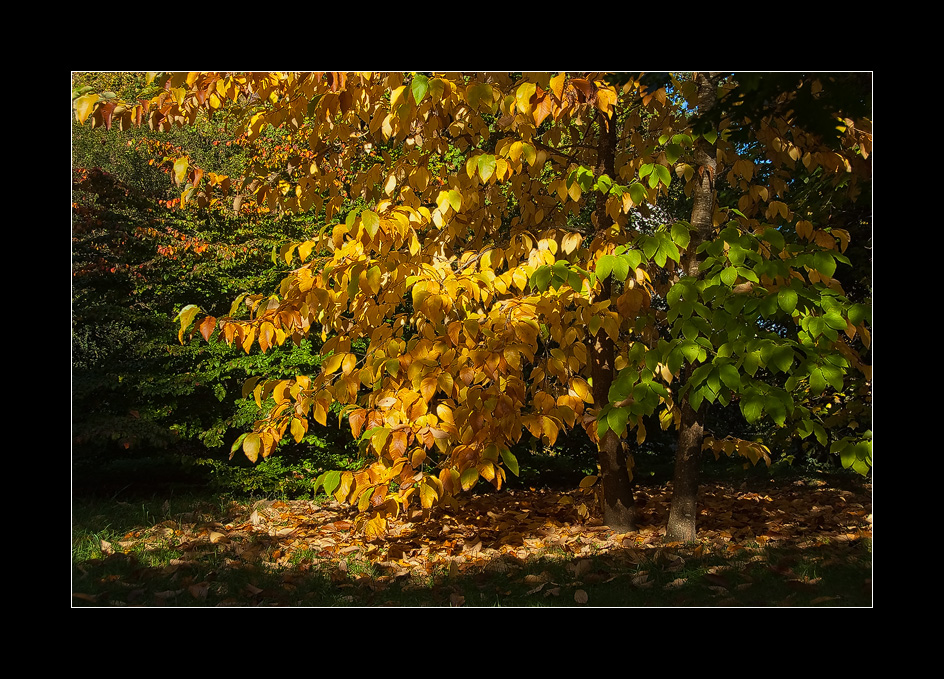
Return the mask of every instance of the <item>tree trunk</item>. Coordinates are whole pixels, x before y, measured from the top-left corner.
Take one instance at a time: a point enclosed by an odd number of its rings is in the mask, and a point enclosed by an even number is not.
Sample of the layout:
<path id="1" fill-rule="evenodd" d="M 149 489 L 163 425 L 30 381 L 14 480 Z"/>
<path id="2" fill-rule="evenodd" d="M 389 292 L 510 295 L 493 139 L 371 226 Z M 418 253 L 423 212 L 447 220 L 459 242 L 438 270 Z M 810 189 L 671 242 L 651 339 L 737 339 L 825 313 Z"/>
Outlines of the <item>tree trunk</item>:
<path id="1" fill-rule="evenodd" d="M 637 521 L 632 479 L 629 473 L 628 454 L 624 449 L 620 438 L 613 430 L 608 430 L 598 443 L 598 457 L 602 486 L 603 522 L 609 527 L 621 532 L 636 531 Z M 600 409 L 606 404 L 615 369 L 613 339 L 601 328 L 593 340 L 590 356 L 594 403 Z M 615 154 L 616 138 L 615 121 L 608 120 L 601 114 L 599 119 L 601 130 L 598 152 L 597 176 L 604 174 L 615 178 Z M 606 196 L 598 192 L 594 213 L 596 231 L 606 231 L 612 224 L 612 218 L 606 213 Z M 610 299 L 612 277 L 601 283 L 602 289 L 597 301 Z"/>
<path id="2" fill-rule="evenodd" d="M 675 461 L 673 480 L 673 491 L 665 538 L 666 542 L 692 542 L 696 540 L 697 498 L 702 451 L 703 425 L 700 415 L 691 406 L 687 397 L 681 401 L 681 419 Z"/>
<path id="3" fill-rule="evenodd" d="M 704 406 L 699 412 L 692 409 L 687 393 L 679 404 L 681 414 L 673 480 L 673 492 L 665 538 L 669 542 L 690 542 L 696 540 L 697 496 L 704 433 L 703 414 Z M 698 177 L 693 191 L 692 236 L 682 262 L 684 276 L 700 277 L 700 262 L 696 253 L 699 245 L 712 237 L 714 205 L 714 183 L 717 170 L 716 151 L 714 145 L 702 138 L 696 142 L 694 154 Z M 697 73 L 699 93 L 699 112 L 708 112 L 716 103 L 717 74 Z M 683 371 L 682 382 L 683 386 L 694 368 L 690 365 Z"/>
<path id="4" fill-rule="evenodd" d="M 603 519 L 605 525 L 618 532 L 632 532 L 637 530 L 637 516 L 632 481 L 629 475 L 627 462 L 628 454 L 623 449 L 622 441 L 615 432 L 609 429 L 599 444 L 598 460 L 601 472 L 602 489 Z"/>

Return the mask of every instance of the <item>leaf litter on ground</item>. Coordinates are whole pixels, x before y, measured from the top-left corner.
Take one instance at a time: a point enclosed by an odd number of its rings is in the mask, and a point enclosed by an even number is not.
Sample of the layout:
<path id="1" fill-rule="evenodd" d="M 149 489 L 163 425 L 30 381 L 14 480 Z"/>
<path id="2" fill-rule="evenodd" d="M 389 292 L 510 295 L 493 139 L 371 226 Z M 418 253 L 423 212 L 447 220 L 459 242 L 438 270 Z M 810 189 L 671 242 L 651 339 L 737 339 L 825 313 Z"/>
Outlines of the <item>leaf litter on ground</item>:
<path id="1" fill-rule="evenodd" d="M 817 577 L 794 570 L 788 555 L 771 562 L 765 554 L 776 548 L 779 554 L 871 540 L 871 489 L 869 484 L 854 492 L 820 482 L 798 481 L 791 485 L 755 491 L 721 482 L 704 482 L 699 496 L 698 544 L 665 543 L 663 536 L 671 497 L 671 485 L 639 487 L 640 524 L 638 532 L 618 533 L 603 526 L 590 491 L 515 490 L 467 495 L 455 510 L 436 509 L 428 518 L 418 511 L 388 522 L 387 536 L 369 539 L 355 529 L 355 513 L 332 500 L 272 500 L 230 505 L 224 516 L 210 512 L 167 513 L 162 521 L 130 531 L 116 542 L 102 541 L 100 558 L 76 566 L 74 605 L 206 605 L 307 605 L 291 597 L 313 573 L 322 573 L 343 594 L 336 604 L 377 605 L 378 594 L 389 590 L 412 591 L 419 602 L 433 588 L 444 587 L 429 604 L 449 606 L 470 605 L 469 595 L 456 588 L 463 578 L 492 579 L 500 596 L 515 595 L 519 601 L 502 605 L 529 605 L 535 598 L 569 600 L 572 605 L 594 605 L 592 587 L 618 583 L 633 590 L 659 589 L 670 603 L 672 594 L 696 584 L 723 605 L 745 603 L 737 598 L 753 588 L 757 570 L 746 576 L 743 563 L 758 565 L 790 589 L 782 601 L 754 602 L 747 605 L 791 605 L 790 596 L 801 591 L 811 605 L 843 605 L 842 596 L 817 591 Z M 162 544 L 178 555 L 144 572 L 160 571 L 164 578 L 153 578 L 156 582 L 177 581 L 181 586 L 147 595 L 147 581 L 139 564 L 128 573 L 127 597 L 105 601 L 95 592 L 94 567 L 103 561 L 126 558 L 133 561 Z M 191 574 L 211 563 L 211 578 L 230 568 L 257 574 L 237 590 Z M 687 570 L 695 562 L 707 564 L 697 577 Z M 842 556 L 818 557 L 824 568 Z M 566 565 L 555 572 L 545 566 L 556 561 Z M 709 564 L 709 555 L 728 561 Z"/>

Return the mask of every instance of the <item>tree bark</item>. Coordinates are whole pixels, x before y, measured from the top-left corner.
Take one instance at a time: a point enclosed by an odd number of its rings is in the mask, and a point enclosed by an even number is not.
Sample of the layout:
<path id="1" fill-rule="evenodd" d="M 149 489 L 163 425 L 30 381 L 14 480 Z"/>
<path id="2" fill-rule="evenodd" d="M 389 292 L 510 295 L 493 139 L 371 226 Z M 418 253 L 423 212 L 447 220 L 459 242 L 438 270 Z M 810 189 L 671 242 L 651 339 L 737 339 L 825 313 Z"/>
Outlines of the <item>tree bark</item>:
<path id="1" fill-rule="evenodd" d="M 704 432 L 703 414 L 704 406 L 698 411 L 692 409 L 687 392 L 679 404 L 681 413 L 673 479 L 673 492 L 665 538 L 667 542 L 691 542 L 696 540 L 697 498 Z M 714 145 L 701 137 L 695 144 L 695 158 L 697 178 L 693 193 L 693 203 L 691 223 L 693 228 L 690 242 L 682 262 L 684 275 L 696 278 L 700 277 L 700 262 L 696 253 L 699 245 L 712 237 L 714 205 L 714 183 L 717 170 L 716 150 Z M 718 74 L 698 73 L 699 112 L 707 112 L 715 105 Z M 686 383 L 693 369 L 689 364 L 682 374 L 682 385 Z"/>
<path id="2" fill-rule="evenodd" d="M 703 423 L 699 413 L 692 408 L 689 399 L 685 396 L 680 405 L 681 413 L 673 479 L 673 491 L 665 538 L 666 542 L 694 542 L 697 536 L 697 502 L 704 430 Z"/>
<path id="3" fill-rule="evenodd" d="M 620 436 L 608 429 L 598 443 L 598 461 L 601 475 L 603 520 L 606 526 L 622 532 L 636 531 L 637 526 L 637 515 L 628 461 L 629 454 L 624 450 Z M 594 403 L 600 408 L 607 403 L 609 390 L 613 380 L 615 367 L 613 341 L 602 327 L 594 338 L 590 356 Z M 599 118 L 601 130 L 598 152 L 597 176 L 604 174 L 615 178 L 615 158 L 616 138 L 615 121 L 609 120 L 601 114 Z M 612 218 L 606 213 L 606 196 L 598 192 L 594 213 L 597 231 L 606 231 L 612 224 Z M 611 299 L 611 279 L 601 282 L 602 289 L 597 301 Z"/>

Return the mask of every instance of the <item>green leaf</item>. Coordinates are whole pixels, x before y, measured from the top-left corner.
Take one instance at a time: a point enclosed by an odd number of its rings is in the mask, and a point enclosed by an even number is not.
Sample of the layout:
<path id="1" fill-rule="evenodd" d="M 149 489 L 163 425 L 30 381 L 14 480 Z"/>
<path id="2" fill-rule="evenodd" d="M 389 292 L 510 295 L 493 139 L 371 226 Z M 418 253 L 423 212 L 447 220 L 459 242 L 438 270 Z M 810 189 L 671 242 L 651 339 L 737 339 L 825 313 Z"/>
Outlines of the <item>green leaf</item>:
<path id="1" fill-rule="evenodd" d="M 428 78 L 424 75 L 420 74 L 416 74 L 413 78 L 411 86 L 413 97 L 417 105 L 419 105 L 425 97 L 428 91 Z"/>
<path id="2" fill-rule="evenodd" d="M 623 255 L 616 257 L 612 268 L 612 272 L 615 278 L 620 281 L 625 281 L 628 277 L 630 268 L 629 265 L 629 261 L 627 257 Z"/>
<path id="3" fill-rule="evenodd" d="M 614 265 L 616 261 L 616 257 L 612 255 L 603 255 L 597 260 L 595 268 L 595 273 L 600 280 L 605 280 L 611 273 Z"/>
<path id="4" fill-rule="evenodd" d="M 670 239 L 665 239 L 660 242 L 659 249 L 656 256 L 656 262 L 660 267 L 664 267 L 666 260 L 670 259 L 676 262 L 680 262 L 680 252 L 674 243 Z"/>
<path id="5" fill-rule="evenodd" d="M 740 407 L 741 411 L 748 423 L 754 423 L 760 420 L 763 416 L 765 400 L 764 395 L 755 390 L 751 390 L 741 396 Z"/>
<path id="6" fill-rule="evenodd" d="M 361 214 L 361 222 L 371 239 L 373 239 L 379 229 L 380 223 L 380 218 L 375 212 L 367 210 Z"/>
<path id="7" fill-rule="evenodd" d="M 848 319 L 853 326 L 858 326 L 864 321 L 871 322 L 871 310 L 869 306 L 864 304 L 853 304 L 848 311 Z"/>
<path id="8" fill-rule="evenodd" d="M 659 182 L 663 183 L 667 188 L 671 183 L 671 174 L 669 170 L 666 166 L 660 165 L 656 165 L 652 174 L 657 177 Z"/>
<path id="9" fill-rule="evenodd" d="M 770 246 L 775 253 L 782 251 L 785 245 L 785 241 L 781 232 L 775 228 L 768 228 L 763 233 L 762 237 Z"/>
<path id="10" fill-rule="evenodd" d="M 838 330 L 845 330 L 847 324 L 840 311 L 832 309 L 825 314 L 824 319 L 825 322 L 828 327 Z"/>
<path id="11" fill-rule="evenodd" d="M 601 280 L 612 274 L 614 278 L 620 281 L 625 281 L 629 273 L 629 257 L 622 255 L 618 256 L 614 255 L 603 255 L 597 262 L 595 272 Z"/>
<path id="12" fill-rule="evenodd" d="M 690 241 L 690 234 L 689 225 L 683 222 L 676 222 L 671 228 L 671 236 L 673 240 L 679 248 L 687 248 Z"/>
<path id="13" fill-rule="evenodd" d="M 824 363 L 820 368 L 824 378 L 835 391 L 840 392 L 842 391 L 844 383 L 844 374 L 841 368 L 827 363 Z"/>
<path id="14" fill-rule="evenodd" d="M 608 394 L 608 402 L 613 403 L 620 402 L 628 398 L 635 382 L 633 370 L 624 367 L 619 373 L 611 385 Z"/>
<path id="15" fill-rule="evenodd" d="M 489 178 L 493 175 L 496 169 L 497 163 L 495 156 L 488 154 L 483 154 L 478 157 L 477 166 L 479 175 L 483 182 L 487 182 Z"/>
<path id="16" fill-rule="evenodd" d="M 730 364 L 722 364 L 718 370 L 720 378 L 724 385 L 733 391 L 737 391 L 740 387 L 740 376 L 736 367 Z"/>
<path id="17" fill-rule="evenodd" d="M 332 470 L 324 473 L 324 479 L 322 483 L 322 486 L 327 494 L 329 495 L 333 494 L 340 484 L 341 478 L 341 472 L 336 470 Z"/>
<path id="18" fill-rule="evenodd" d="M 820 251 L 813 254 L 813 266 L 819 273 L 832 279 L 836 269 L 836 261 L 831 253 L 824 251 Z"/>
<path id="19" fill-rule="evenodd" d="M 516 458 L 509 449 L 503 448 L 501 451 L 501 456 L 505 465 L 515 476 L 519 476 L 519 466 Z"/>
<path id="20" fill-rule="evenodd" d="M 787 313 L 792 313 L 797 306 L 798 298 L 797 292 L 793 289 L 784 287 L 779 290 L 777 294 L 777 300 L 778 304 L 783 311 Z"/>
<path id="21" fill-rule="evenodd" d="M 594 186 L 594 188 L 598 190 L 603 193 L 608 193 L 613 184 L 612 179 L 608 175 L 604 174 L 599 177 Z"/>
<path id="22" fill-rule="evenodd" d="M 827 381 L 822 371 L 819 367 L 815 367 L 810 371 L 809 382 L 811 391 L 817 395 L 822 393 L 825 389 L 827 385 Z"/>
<path id="23" fill-rule="evenodd" d="M 537 269 L 531 277 L 530 281 L 532 288 L 543 292 L 548 288 L 552 272 L 550 266 L 544 265 Z"/>
<path id="24" fill-rule="evenodd" d="M 670 164 L 674 164 L 683 153 L 682 147 L 677 144 L 672 143 L 666 146 L 666 158 Z"/>
<path id="25" fill-rule="evenodd" d="M 607 415 L 607 423 L 609 428 L 621 436 L 625 435 L 629 412 L 629 408 L 625 407 L 618 408 L 612 408 Z"/>
<path id="26" fill-rule="evenodd" d="M 788 373 L 792 366 L 794 357 L 794 350 L 788 346 L 776 348 L 769 359 L 769 365 L 780 372 Z"/>
<path id="27" fill-rule="evenodd" d="M 248 434 L 248 431 L 239 436 L 231 447 L 230 456 L 230 460 L 238 449 L 239 450 Z"/>
<path id="28" fill-rule="evenodd" d="M 701 352 L 701 348 L 695 341 L 685 340 L 679 346 L 679 350 L 685 358 L 687 360 L 691 363 L 693 363 L 698 360 Z"/>
<path id="29" fill-rule="evenodd" d="M 753 377 L 756 373 L 761 364 L 761 360 L 759 352 L 755 351 L 745 355 L 742 362 L 742 367 L 746 373 Z"/>

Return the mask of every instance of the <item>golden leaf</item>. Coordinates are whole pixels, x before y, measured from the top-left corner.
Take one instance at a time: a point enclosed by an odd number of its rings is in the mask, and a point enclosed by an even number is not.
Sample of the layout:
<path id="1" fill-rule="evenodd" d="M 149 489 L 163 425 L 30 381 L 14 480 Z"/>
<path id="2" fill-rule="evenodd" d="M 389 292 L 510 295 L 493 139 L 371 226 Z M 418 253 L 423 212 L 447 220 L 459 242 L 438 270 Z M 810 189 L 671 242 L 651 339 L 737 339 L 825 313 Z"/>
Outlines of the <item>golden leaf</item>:
<path id="1" fill-rule="evenodd" d="M 257 433 L 253 432 L 247 435 L 243 442 L 243 449 L 244 453 L 249 460 L 253 462 L 256 462 L 258 458 L 261 446 L 261 438 Z"/>
<path id="2" fill-rule="evenodd" d="M 326 359 L 323 365 L 324 374 L 328 375 L 332 374 L 338 370 L 341 366 L 346 354 L 336 353 Z"/>
<path id="3" fill-rule="evenodd" d="M 178 185 L 183 184 L 186 178 L 189 165 L 189 160 L 186 156 L 176 160 L 173 165 L 175 180 Z"/>
<path id="4" fill-rule="evenodd" d="M 78 98 L 75 100 L 74 105 L 77 120 L 81 124 L 83 124 L 93 112 L 95 106 L 99 100 L 99 96 L 95 94 L 90 94 Z"/>

